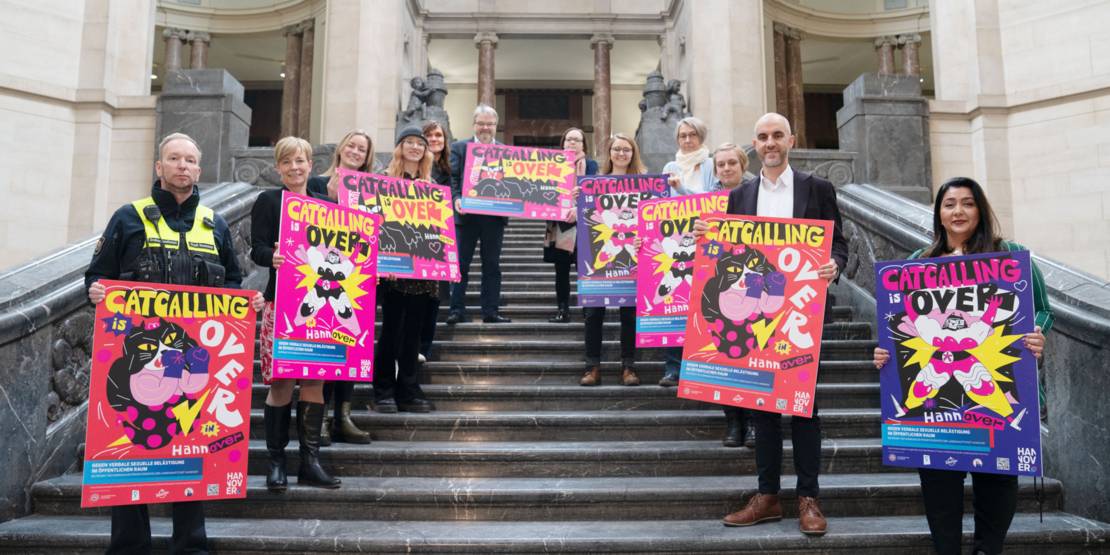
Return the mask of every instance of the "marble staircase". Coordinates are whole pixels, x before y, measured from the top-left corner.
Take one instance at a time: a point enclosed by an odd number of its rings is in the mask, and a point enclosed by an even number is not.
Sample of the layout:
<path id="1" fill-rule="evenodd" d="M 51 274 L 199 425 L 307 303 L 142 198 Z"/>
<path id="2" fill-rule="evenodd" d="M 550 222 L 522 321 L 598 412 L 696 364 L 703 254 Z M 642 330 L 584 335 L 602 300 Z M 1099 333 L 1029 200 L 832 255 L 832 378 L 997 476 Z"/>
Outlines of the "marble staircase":
<path id="1" fill-rule="evenodd" d="M 787 520 L 743 529 L 722 527 L 719 517 L 740 507 L 756 489 L 754 452 L 746 448 L 728 449 L 720 445 L 725 419 L 718 407 L 675 398 L 675 389 L 655 386 L 663 371 L 659 353 L 641 351 L 641 387 L 616 386 L 619 369 L 614 361 L 603 365 L 603 386 L 580 388 L 583 328 L 580 310 L 574 309 L 571 324 L 548 324 L 554 305 L 552 265 L 541 262 L 541 223 L 513 221 L 507 229 L 503 259 L 503 312 L 513 323 L 484 325 L 477 316 L 478 263 L 467 301 L 475 321 L 450 327 L 440 322 L 433 357 L 422 369 L 424 388 L 439 410 L 429 414 L 367 412 L 368 386 L 356 386 L 354 420 L 375 437 L 372 445 L 335 444 L 322 450 L 323 463 L 344 480 L 338 491 L 298 487 L 293 478 L 286 494 L 267 492 L 262 474 L 267 462 L 261 431 L 264 386 L 254 386 L 247 501 L 207 502 L 208 534 L 213 553 L 600 553 L 929 553 L 931 549 L 916 473 L 881 465 L 877 374 L 868 361 L 873 345 L 871 323 L 854 320 L 852 309 L 838 305 L 826 326 L 818 392 L 823 428 L 821 502 L 830 524 L 827 536 L 809 539 L 798 532 L 788 424 L 783 481 Z M 0 524 L 0 553 L 98 553 L 108 545 L 108 512 L 80 510 L 80 474 L 69 474 L 32 485 L 32 515 Z M 1020 480 L 1017 513 L 1009 535 L 1007 553 L 1093 553 L 1106 551 L 1110 525 L 1063 513 L 1064 487 L 1050 477 L 1039 491 L 1030 480 Z M 170 527 L 165 508 L 152 509 L 156 547 L 167 547 Z M 605 325 L 604 359 L 617 360 L 617 318 L 614 310 Z M 297 463 L 296 440 L 289 446 L 290 468 Z M 965 535 L 970 541 L 971 516 L 965 517 Z"/>

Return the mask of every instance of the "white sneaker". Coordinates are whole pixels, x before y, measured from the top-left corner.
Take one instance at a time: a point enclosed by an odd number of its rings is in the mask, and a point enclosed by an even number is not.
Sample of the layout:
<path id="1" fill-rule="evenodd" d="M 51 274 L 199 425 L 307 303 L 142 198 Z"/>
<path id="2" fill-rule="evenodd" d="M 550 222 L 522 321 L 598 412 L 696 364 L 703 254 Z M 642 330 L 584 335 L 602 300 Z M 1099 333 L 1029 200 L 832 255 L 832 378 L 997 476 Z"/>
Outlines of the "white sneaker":
<path id="1" fill-rule="evenodd" d="M 427 362 L 427 361 L 426 357 L 422 354 L 418 354 L 418 362 L 422 364 Z"/>

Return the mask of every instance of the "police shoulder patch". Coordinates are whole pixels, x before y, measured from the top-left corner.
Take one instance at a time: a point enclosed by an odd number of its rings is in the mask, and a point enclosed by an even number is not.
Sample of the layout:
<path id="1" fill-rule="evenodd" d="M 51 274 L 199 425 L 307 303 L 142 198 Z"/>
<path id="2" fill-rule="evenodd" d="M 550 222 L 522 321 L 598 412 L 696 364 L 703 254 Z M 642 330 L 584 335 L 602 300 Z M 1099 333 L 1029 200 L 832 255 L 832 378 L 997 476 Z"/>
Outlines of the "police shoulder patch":
<path id="1" fill-rule="evenodd" d="M 98 239 L 98 240 L 95 246 L 94 251 L 94 256 L 99 254 L 103 245 L 104 245 L 105 241 L 105 239 L 103 235 Z"/>

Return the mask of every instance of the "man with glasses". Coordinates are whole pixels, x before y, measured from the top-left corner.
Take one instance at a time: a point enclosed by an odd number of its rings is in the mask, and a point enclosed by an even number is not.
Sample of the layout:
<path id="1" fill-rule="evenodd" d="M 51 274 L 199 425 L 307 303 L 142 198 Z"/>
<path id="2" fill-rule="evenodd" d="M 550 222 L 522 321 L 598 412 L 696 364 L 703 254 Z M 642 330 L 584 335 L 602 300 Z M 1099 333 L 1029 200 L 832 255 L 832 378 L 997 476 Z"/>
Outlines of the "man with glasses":
<path id="1" fill-rule="evenodd" d="M 464 213 L 461 208 L 462 187 L 467 145 L 469 143 L 496 144 L 495 135 L 499 116 L 493 107 L 480 103 L 475 110 L 473 118 L 474 138 L 453 143 L 450 150 L 451 182 L 452 193 L 455 200 L 455 217 L 461 277 L 460 282 L 453 284 L 451 290 L 450 314 L 446 321 L 449 326 L 470 320 L 466 313 L 465 299 L 470 267 L 478 241 L 482 243 L 481 259 L 482 279 L 480 299 L 483 323 L 505 323 L 511 320 L 498 314 L 501 285 L 500 258 L 503 244 L 504 228 L 508 221 L 505 217 Z"/>

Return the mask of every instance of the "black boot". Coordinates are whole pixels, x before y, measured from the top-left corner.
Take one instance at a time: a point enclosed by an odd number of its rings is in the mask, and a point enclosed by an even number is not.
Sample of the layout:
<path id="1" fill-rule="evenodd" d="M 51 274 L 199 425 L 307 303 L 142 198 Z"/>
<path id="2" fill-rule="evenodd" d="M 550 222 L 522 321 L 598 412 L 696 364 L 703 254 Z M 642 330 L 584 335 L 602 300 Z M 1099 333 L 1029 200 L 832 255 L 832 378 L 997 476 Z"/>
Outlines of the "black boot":
<path id="1" fill-rule="evenodd" d="M 289 441 L 289 435 L 290 415 L 292 403 L 282 406 L 264 405 L 264 427 L 266 443 L 270 461 L 270 466 L 266 481 L 267 489 L 274 492 L 284 492 L 287 488 L 286 459 L 285 449 Z"/>
<path id="2" fill-rule="evenodd" d="M 745 432 L 743 442 L 744 446 L 750 449 L 754 449 L 756 444 L 756 431 L 754 423 L 754 419 L 745 413 L 741 413 L 746 416 Z"/>
<path id="3" fill-rule="evenodd" d="M 321 447 L 326 447 L 332 445 L 332 440 L 331 433 L 333 425 L 333 417 L 329 415 L 324 417 L 319 443 Z"/>
<path id="4" fill-rule="evenodd" d="M 339 402 L 337 409 L 337 413 L 334 420 L 334 429 L 332 434 L 334 441 L 358 444 L 368 444 L 372 442 L 369 433 L 358 428 L 351 419 L 351 404 L 349 401 Z"/>
<path id="5" fill-rule="evenodd" d="M 319 462 L 319 441 L 323 422 L 324 404 L 301 401 L 297 405 L 297 423 L 300 448 L 300 465 L 298 475 L 298 484 L 334 489 L 340 486 L 340 480 L 329 475 L 321 466 Z"/>
<path id="6" fill-rule="evenodd" d="M 732 448 L 739 447 L 744 441 L 744 420 L 742 411 L 732 409 L 725 409 L 726 423 L 726 432 L 722 442 L 723 446 Z"/>
<path id="7" fill-rule="evenodd" d="M 548 320 L 551 323 L 569 323 L 570 321 L 569 306 L 566 304 L 560 303 L 556 313 L 553 317 Z"/>

